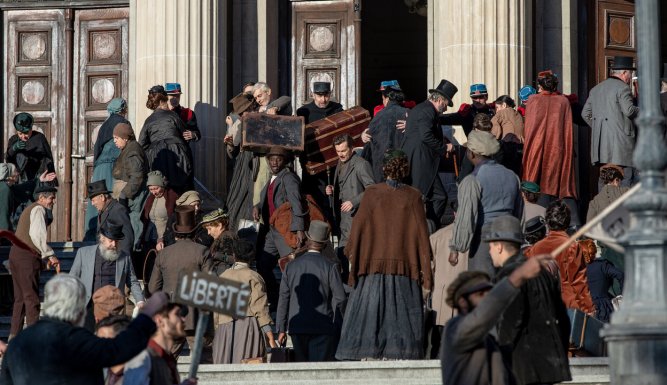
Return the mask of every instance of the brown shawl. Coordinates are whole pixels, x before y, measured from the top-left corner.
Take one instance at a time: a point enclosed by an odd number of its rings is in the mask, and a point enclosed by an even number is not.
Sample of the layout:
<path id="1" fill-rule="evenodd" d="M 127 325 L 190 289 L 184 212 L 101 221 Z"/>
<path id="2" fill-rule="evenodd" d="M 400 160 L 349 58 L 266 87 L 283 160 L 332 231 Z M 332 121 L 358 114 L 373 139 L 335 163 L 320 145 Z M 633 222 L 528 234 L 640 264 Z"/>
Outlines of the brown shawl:
<path id="1" fill-rule="evenodd" d="M 532 181 L 540 185 L 541 193 L 563 198 L 569 197 L 573 198 L 577 197 L 575 182 L 573 158 L 574 156 L 572 115 L 570 103 L 566 97 L 556 93 L 543 92 L 532 96 L 527 100 L 524 132 L 525 138 L 523 160 L 523 180 Z"/>
<path id="2" fill-rule="evenodd" d="M 354 216 L 350 236 L 345 251 L 351 264 L 349 282 L 351 286 L 355 285 L 357 277 L 378 273 L 382 274 L 406 276 L 420 283 L 425 289 L 432 290 L 431 252 L 428 231 L 423 202 L 419 190 L 402 184 L 399 188 L 392 188 L 384 182 L 367 187 L 357 212 Z"/>

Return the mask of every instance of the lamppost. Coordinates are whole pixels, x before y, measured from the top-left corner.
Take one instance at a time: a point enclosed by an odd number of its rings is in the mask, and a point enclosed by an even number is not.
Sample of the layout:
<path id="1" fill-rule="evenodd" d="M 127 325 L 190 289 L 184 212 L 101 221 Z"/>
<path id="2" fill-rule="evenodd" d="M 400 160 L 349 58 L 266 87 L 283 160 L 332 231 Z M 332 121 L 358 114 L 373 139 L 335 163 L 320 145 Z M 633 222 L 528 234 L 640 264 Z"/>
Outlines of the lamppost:
<path id="1" fill-rule="evenodd" d="M 629 199 L 625 205 L 633 215 L 633 222 L 627 234 L 621 240 L 625 247 L 626 280 L 623 305 L 612 317 L 611 322 L 602 333 L 608 343 L 611 383 L 615 385 L 667 385 L 667 190 L 665 186 L 665 170 L 667 166 L 667 153 L 665 145 L 663 124 L 664 120 L 659 105 L 660 68 L 659 57 L 659 39 L 660 25 L 658 0 L 637 0 L 635 4 L 638 48 L 639 90 L 640 112 L 637 121 L 639 134 L 634 155 L 635 166 L 641 170 L 641 188 L 637 194 Z"/>

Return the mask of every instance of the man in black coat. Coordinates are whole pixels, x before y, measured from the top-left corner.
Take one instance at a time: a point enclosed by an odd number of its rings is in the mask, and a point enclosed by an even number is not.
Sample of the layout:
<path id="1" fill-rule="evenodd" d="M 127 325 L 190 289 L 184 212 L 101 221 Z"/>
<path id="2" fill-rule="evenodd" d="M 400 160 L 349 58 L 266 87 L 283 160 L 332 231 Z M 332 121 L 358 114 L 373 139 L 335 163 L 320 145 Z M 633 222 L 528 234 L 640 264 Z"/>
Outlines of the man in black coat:
<path id="1" fill-rule="evenodd" d="M 42 319 L 21 332 L 11 341 L 3 358 L 0 385 L 45 385 L 78 384 L 103 385 L 104 381 L 102 369 L 128 361 L 143 350 L 157 328 L 151 317 L 167 305 L 167 297 L 162 293 L 156 293 L 150 298 L 137 317 L 129 324 L 127 329 L 114 338 L 100 338 L 80 326 L 85 316 L 86 298 L 84 285 L 78 278 L 65 274 L 60 274 L 51 279 L 46 285 Z"/>
<path id="2" fill-rule="evenodd" d="M 504 312 L 498 325 L 498 343 L 512 352 L 512 367 L 518 385 L 539 384 L 552 384 L 571 380 L 568 358 L 570 323 L 565 306 L 561 298 L 560 281 L 553 272 L 543 271 L 536 277 L 529 280 L 521 287 L 521 291 Z M 500 269 L 496 277 L 497 281 L 508 276 L 526 261 L 520 250 L 523 240 L 521 222 L 513 216 L 500 216 L 483 230 L 483 241 L 489 243 L 489 249 L 494 265 Z"/>
<path id="3" fill-rule="evenodd" d="M 408 157 L 410 168 L 410 182 L 412 186 L 420 190 L 425 198 L 427 213 L 427 219 L 433 221 L 436 227 L 440 227 L 447 202 L 447 195 L 438 174 L 439 165 L 446 151 L 446 145 L 443 134 L 438 122 L 439 116 L 454 104 L 452 99 L 458 90 L 456 86 L 443 78 L 437 88 L 428 90 L 430 94 L 427 100 L 419 104 L 410 112 L 406 124 L 405 136 L 401 147 Z"/>
<path id="4" fill-rule="evenodd" d="M 329 238 L 329 227 L 325 222 L 314 220 L 310 225 L 307 235 L 308 252 L 298 257 L 287 265 L 280 286 L 280 298 L 277 313 L 276 323 L 279 333 L 278 342 L 282 344 L 286 338 L 286 333 L 289 332 L 293 344 L 296 362 L 334 361 L 346 302 L 346 297 L 337 264 L 325 258 L 321 253 Z"/>
<path id="5" fill-rule="evenodd" d="M 132 251 L 134 246 L 134 233 L 127 208 L 111 197 L 111 192 L 107 188 L 104 180 L 92 182 L 87 184 L 88 196 L 92 204 L 98 211 L 96 225 L 88 227 L 97 231 L 93 234 L 86 234 L 86 240 L 95 240 L 100 229 L 109 222 L 121 225 L 124 238 L 119 241 L 119 250 L 124 252 L 128 255 L 132 255 Z"/>

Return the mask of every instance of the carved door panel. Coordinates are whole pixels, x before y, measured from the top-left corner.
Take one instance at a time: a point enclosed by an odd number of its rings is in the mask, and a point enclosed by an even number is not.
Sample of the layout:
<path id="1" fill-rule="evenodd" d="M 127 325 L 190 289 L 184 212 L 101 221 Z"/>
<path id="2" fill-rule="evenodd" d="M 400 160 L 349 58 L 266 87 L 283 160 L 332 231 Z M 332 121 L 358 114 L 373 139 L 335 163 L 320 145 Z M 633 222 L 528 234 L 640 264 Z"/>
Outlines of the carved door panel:
<path id="1" fill-rule="evenodd" d="M 34 117 L 34 129 L 43 132 L 50 143 L 60 186 L 54 211 L 54 221 L 50 227 L 50 240 L 64 240 L 66 229 L 66 213 L 68 209 L 66 199 L 68 186 L 65 182 L 66 159 L 69 155 L 66 144 L 67 137 L 64 128 L 66 113 L 65 85 L 68 79 L 65 60 L 65 11 L 61 10 L 4 11 L 5 80 L 4 121 L 5 130 L 3 139 L 5 144 L 15 132 L 12 121 L 17 112 L 30 112 Z"/>
<path id="2" fill-rule="evenodd" d="M 128 83 L 129 29 L 128 25 L 129 8 L 113 8 L 97 10 L 82 10 L 76 12 L 74 24 L 74 80 L 73 128 L 74 132 L 73 151 L 77 159 L 73 163 L 73 180 L 75 181 L 73 189 L 73 239 L 83 239 L 85 211 L 87 206 L 86 184 L 91 181 L 93 169 L 93 148 L 99 126 L 109 117 L 105 106 L 112 98 L 121 97 L 127 100 L 129 92 Z"/>
<path id="3" fill-rule="evenodd" d="M 606 79 L 609 75 L 609 69 L 613 62 L 613 56 L 633 56 L 636 60 L 636 36 L 634 2 L 620 0 L 612 1 L 605 1 L 597 0 L 596 6 L 596 84 Z"/>
<path id="4" fill-rule="evenodd" d="M 332 99 L 339 101 L 346 109 L 358 104 L 359 86 L 359 59 L 360 37 L 359 24 L 355 12 L 359 13 L 359 0 L 339 0 L 335 1 L 301 1 L 292 3 L 292 27 L 293 31 L 292 50 L 292 91 L 294 107 L 297 108 L 310 101 L 312 84 L 317 81 L 331 82 Z"/>

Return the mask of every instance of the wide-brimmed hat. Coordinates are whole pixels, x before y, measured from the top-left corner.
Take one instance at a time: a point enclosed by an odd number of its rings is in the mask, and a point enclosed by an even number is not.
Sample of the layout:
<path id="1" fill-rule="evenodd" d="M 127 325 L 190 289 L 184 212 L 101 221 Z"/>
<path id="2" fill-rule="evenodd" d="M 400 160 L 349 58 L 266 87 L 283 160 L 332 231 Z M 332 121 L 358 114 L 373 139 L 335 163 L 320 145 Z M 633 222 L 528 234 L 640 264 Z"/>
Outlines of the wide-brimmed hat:
<path id="1" fill-rule="evenodd" d="M 22 133 L 27 133 L 32 129 L 34 122 L 34 117 L 30 114 L 25 112 L 21 112 L 16 115 L 13 120 L 13 124 L 16 130 Z"/>
<path id="2" fill-rule="evenodd" d="M 195 231 L 198 227 L 195 217 L 195 211 L 194 207 L 190 206 L 177 206 L 174 210 L 176 217 L 175 222 L 172 227 L 173 232 L 177 234 L 186 235 L 191 233 Z"/>
<path id="3" fill-rule="evenodd" d="M 314 82 L 313 85 L 313 93 L 318 94 L 327 94 L 331 92 L 331 83 L 329 82 Z"/>
<path id="4" fill-rule="evenodd" d="M 161 172 L 156 170 L 157 171 L 152 171 L 147 174 L 147 180 L 146 185 L 149 186 L 154 186 L 165 187 L 164 177 L 162 173 Z"/>
<path id="5" fill-rule="evenodd" d="M 282 156 L 287 159 L 291 154 L 288 150 L 283 147 L 277 146 L 272 146 L 266 156 L 268 157 L 273 155 L 277 155 Z"/>
<path id="6" fill-rule="evenodd" d="M 440 94 L 445 97 L 448 101 L 448 106 L 451 107 L 453 106 L 453 98 L 458 91 L 458 88 L 452 83 L 444 79 L 442 79 L 439 84 L 435 89 L 429 89 L 430 93 L 436 92 Z"/>
<path id="7" fill-rule="evenodd" d="M 125 237 L 122 226 L 121 224 L 117 223 L 107 220 L 101 225 L 99 230 L 100 234 L 111 240 L 117 240 L 115 241 L 123 240 Z"/>
<path id="8" fill-rule="evenodd" d="M 204 225 L 205 224 L 210 223 L 219 219 L 228 218 L 229 216 L 228 212 L 226 211 L 222 208 L 218 208 L 210 212 L 203 216 L 200 224 Z"/>
<path id="9" fill-rule="evenodd" d="M 105 180 L 101 180 L 97 181 L 91 182 L 87 184 L 87 190 L 88 196 L 89 198 L 93 198 L 98 195 L 103 194 L 108 194 L 112 193 L 107 188 Z"/>
<path id="10" fill-rule="evenodd" d="M 472 152 L 479 155 L 483 156 L 490 157 L 496 154 L 500 149 L 500 145 L 498 141 L 492 133 L 483 131 L 473 130 L 468 136 L 467 148 Z"/>
<path id="11" fill-rule="evenodd" d="M 505 215 L 496 218 L 489 224 L 484 226 L 482 233 L 482 239 L 484 242 L 499 241 L 504 241 L 523 244 L 524 240 L 523 233 L 520 221 L 515 216 Z"/>
<path id="12" fill-rule="evenodd" d="M 487 290 L 493 287 L 490 277 L 487 273 L 480 271 L 466 271 L 459 274 L 452 283 L 448 287 L 445 301 L 449 307 L 458 307 L 457 304 L 460 298 L 483 290 Z"/>
<path id="13" fill-rule="evenodd" d="M 315 220 L 310 223 L 308 231 L 306 233 L 306 237 L 310 240 L 315 242 L 324 243 L 329 239 L 329 225 L 323 221 Z"/>
<path id="14" fill-rule="evenodd" d="M 612 70 L 636 70 L 635 66 L 633 64 L 633 57 L 627 56 L 614 56 L 613 63 L 610 68 Z"/>
<path id="15" fill-rule="evenodd" d="M 470 97 L 488 96 L 488 93 L 486 85 L 482 83 L 477 83 L 479 84 L 474 84 L 470 86 Z"/>
<path id="16" fill-rule="evenodd" d="M 125 298 L 122 292 L 116 287 L 112 285 L 107 285 L 100 288 L 93 293 L 92 298 L 94 306 L 94 315 L 97 320 L 100 320 L 110 315 L 120 315 L 124 313 L 125 309 Z"/>
<path id="17" fill-rule="evenodd" d="M 175 95 L 179 95 L 182 94 L 181 87 L 180 83 L 166 83 L 165 86 L 165 90 L 167 94 Z"/>
<path id="18" fill-rule="evenodd" d="M 530 181 L 522 181 L 520 185 L 521 190 L 525 192 L 534 193 L 540 193 L 540 187 L 537 183 Z"/>
<path id="19" fill-rule="evenodd" d="M 178 206 L 185 205 L 190 205 L 195 202 L 201 202 L 201 199 L 198 192 L 194 190 L 184 192 L 176 201 L 176 205 Z"/>
<path id="20" fill-rule="evenodd" d="M 254 98 L 251 94 L 239 93 L 230 100 L 230 102 L 232 105 L 234 113 L 240 115 L 247 110 L 252 106 L 254 102 Z"/>

